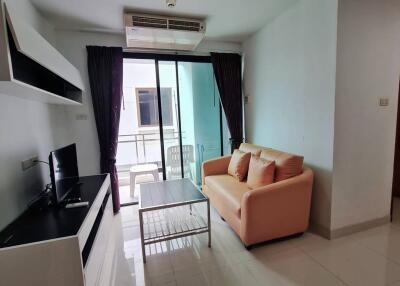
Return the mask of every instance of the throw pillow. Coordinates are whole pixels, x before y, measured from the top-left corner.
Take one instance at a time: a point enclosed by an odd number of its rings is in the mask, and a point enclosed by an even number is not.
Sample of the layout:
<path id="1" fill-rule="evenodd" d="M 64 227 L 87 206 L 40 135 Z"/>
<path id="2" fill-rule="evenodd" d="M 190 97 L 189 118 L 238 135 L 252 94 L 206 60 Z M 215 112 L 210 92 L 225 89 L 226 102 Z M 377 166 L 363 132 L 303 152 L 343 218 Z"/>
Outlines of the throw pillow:
<path id="1" fill-rule="evenodd" d="M 264 186 L 268 185 L 274 182 L 275 161 L 266 160 L 254 155 L 252 155 L 250 160 L 248 173 L 247 184 L 249 188 L 253 189 Z"/>
<path id="2" fill-rule="evenodd" d="M 251 154 L 250 152 L 246 153 L 237 149 L 233 152 L 228 169 L 228 174 L 236 178 L 240 181 L 244 181 L 247 175 Z"/>

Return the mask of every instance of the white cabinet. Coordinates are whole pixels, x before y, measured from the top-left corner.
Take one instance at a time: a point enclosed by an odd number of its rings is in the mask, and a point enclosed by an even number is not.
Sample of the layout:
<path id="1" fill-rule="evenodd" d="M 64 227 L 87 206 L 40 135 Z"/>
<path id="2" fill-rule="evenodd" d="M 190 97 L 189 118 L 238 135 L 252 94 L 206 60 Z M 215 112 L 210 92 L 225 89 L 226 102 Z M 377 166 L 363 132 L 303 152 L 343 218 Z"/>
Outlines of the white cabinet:
<path id="1" fill-rule="evenodd" d="M 106 254 L 112 257 L 115 253 L 109 253 L 116 248 L 109 246 L 111 235 L 110 231 L 113 227 L 113 208 L 110 190 L 110 175 L 100 175 L 80 178 L 82 195 L 82 200 L 89 201 L 89 207 L 76 209 L 57 209 L 51 208 L 43 210 L 29 210 L 18 218 L 4 230 L 0 234 L 0 285 L 19 285 L 42 286 L 50 285 L 65 286 L 91 286 L 100 285 L 100 281 L 110 281 L 111 272 L 111 268 L 105 263 Z"/>

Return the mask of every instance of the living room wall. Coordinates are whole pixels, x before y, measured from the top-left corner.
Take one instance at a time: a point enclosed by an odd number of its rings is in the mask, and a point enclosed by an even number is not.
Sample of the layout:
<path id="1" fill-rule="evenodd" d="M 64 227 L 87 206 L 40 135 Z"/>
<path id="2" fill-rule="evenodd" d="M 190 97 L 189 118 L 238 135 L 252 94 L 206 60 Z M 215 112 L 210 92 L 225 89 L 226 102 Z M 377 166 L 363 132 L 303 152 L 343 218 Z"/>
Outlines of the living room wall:
<path id="1" fill-rule="evenodd" d="M 48 166 L 41 164 L 22 172 L 21 161 L 37 154 L 41 160 L 47 160 L 50 151 L 67 143 L 69 131 L 65 109 L 61 106 L 50 105 L 34 101 L 30 101 L 0 92 L 0 209 L 0 230 L 14 219 L 24 210 L 31 199 L 37 195 L 50 180 Z M 13 8 L 28 23 L 50 42 L 54 41 L 53 27 L 43 18 L 39 15 L 28 0 L 13 1 L 7 1 L 7 5 Z"/>
<path id="2" fill-rule="evenodd" d="M 245 86 L 245 95 L 249 96 L 249 103 L 245 106 L 247 141 L 256 144 L 303 155 L 305 159 L 305 163 L 315 171 L 315 180 L 311 218 L 314 224 L 326 229 L 330 228 L 331 195 L 333 160 L 333 151 L 336 47 L 337 11 L 337 0 L 300 0 L 245 42 L 243 46 L 245 62 L 244 72 Z"/>
<path id="3" fill-rule="evenodd" d="M 244 44 L 245 62 L 245 93 L 250 99 L 246 109 L 246 125 L 248 141 L 304 155 L 305 161 L 315 172 L 315 184 L 313 192 L 312 221 L 320 233 L 328 237 L 335 237 L 387 222 L 389 218 L 391 195 L 400 69 L 400 2 L 396 0 L 347 0 L 331 1 L 301 0 L 270 23 Z M 389 106 L 379 106 L 379 98 L 389 98 Z"/>
<path id="4" fill-rule="evenodd" d="M 125 38 L 123 34 L 95 32 L 78 31 L 74 30 L 56 29 L 56 38 L 57 48 L 81 73 L 86 89 L 83 95 L 83 104 L 81 107 L 67 108 L 68 117 L 71 125 L 71 140 L 77 143 L 77 151 L 79 159 L 79 169 L 81 174 L 86 175 L 94 174 L 99 172 L 99 159 L 100 157 L 96 126 L 94 116 L 91 98 L 87 67 L 87 58 L 86 45 L 113 46 L 126 46 L 125 42 Z M 211 51 L 218 51 L 241 52 L 241 45 L 236 43 L 213 41 L 205 41 L 200 43 L 195 53 L 205 54 Z M 87 118 L 84 120 L 77 120 L 77 118 Z"/>
<path id="5" fill-rule="evenodd" d="M 339 0 L 336 98 L 335 103 L 335 125 L 334 162 L 332 218 L 332 227 L 334 231 L 349 226 L 363 224 L 367 226 L 387 222 L 389 217 L 391 195 L 398 93 L 400 69 L 400 2 L 396 0 Z M 379 97 L 385 97 L 389 99 L 389 107 L 379 107 Z"/>

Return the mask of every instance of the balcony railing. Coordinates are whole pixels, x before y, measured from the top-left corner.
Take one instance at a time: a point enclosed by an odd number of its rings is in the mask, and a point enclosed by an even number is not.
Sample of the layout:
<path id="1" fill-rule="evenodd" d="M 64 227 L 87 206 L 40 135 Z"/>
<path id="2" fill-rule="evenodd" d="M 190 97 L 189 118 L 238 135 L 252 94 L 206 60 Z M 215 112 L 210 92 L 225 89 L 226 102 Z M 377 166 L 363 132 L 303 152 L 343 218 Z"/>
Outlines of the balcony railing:
<path id="1" fill-rule="evenodd" d="M 150 132 L 148 133 L 140 133 L 119 135 L 118 140 L 117 165 L 120 169 L 126 167 L 138 164 L 153 163 L 161 167 L 161 151 L 160 132 Z M 164 130 L 164 147 L 166 150 L 169 146 L 178 145 L 179 143 L 179 132 L 174 130 Z"/>

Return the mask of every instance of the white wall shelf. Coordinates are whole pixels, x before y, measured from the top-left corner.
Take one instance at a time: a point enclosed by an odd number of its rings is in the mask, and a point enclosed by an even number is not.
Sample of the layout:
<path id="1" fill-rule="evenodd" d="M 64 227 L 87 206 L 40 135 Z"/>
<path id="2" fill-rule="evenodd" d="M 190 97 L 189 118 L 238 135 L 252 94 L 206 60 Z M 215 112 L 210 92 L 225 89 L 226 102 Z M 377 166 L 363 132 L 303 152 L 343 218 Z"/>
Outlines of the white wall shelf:
<path id="1" fill-rule="evenodd" d="M 16 96 L 26 99 L 38 101 L 52 104 L 81 105 L 84 85 L 79 71 L 69 62 L 49 43 L 33 28 L 25 23 L 22 18 L 18 16 L 18 11 L 14 11 L 12 5 L 6 5 L 5 0 L 1 1 L 0 26 L 0 93 Z"/>
<path id="2" fill-rule="evenodd" d="M 14 95 L 24 99 L 37 101 L 45 103 L 54 104 L 69 105 L 73 105 L 77 106 L 82 105 L 81 103 L 49 92 L 14 79 L 10 81 L 0 81 L 0 93 L 8 95 Z"/>

